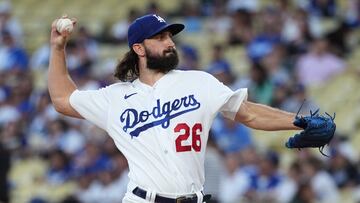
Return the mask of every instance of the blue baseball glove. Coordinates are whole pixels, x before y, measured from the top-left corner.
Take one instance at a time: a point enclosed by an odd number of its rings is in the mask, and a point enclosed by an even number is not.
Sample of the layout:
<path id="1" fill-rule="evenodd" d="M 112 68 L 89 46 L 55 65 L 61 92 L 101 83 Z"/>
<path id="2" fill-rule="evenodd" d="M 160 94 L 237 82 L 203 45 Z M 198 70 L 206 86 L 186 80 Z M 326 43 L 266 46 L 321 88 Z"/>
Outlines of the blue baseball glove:
<path id="1" fill-rule="evenodd" d="M 315 148 L 315 147 L 319 148 L 320 153 L 327 157 L 327 155 L 323 153 L 323 149 L 325 145 L 329 144 L 334 135 L 336 128 L 336 124 L 334 123 L 335 115 L 332 117 L 327 113 L 324 115 L 319 115 L 319 109 L 314 112 L 310 111 L 310 116 L 306 116 L 304 117 L 296 115 L 295 119 L 293 123 L 294 125 L 304 129 L 304 130 L 294 136 L 289 138 L 289 139 L 285 144 L 287 148 L 299 148 L 297 149 L 306 148 Z"/>

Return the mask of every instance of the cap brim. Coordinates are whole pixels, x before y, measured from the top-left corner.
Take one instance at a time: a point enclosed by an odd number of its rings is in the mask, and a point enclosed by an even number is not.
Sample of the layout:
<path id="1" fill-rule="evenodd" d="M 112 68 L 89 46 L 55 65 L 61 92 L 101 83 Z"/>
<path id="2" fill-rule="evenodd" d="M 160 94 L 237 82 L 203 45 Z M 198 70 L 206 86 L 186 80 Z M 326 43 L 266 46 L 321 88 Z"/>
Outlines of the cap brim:
<path id="1" fill-rule="evenodd" d="M 165 31 L 168 31 L 172 33 L 172 35 L 175 35 L 182 31 L 185 27 L 183 24 L 169 24 L 167 25 L 162 27 L 155 31 L 150 37 L 153 37 L 155 35 Z"/>

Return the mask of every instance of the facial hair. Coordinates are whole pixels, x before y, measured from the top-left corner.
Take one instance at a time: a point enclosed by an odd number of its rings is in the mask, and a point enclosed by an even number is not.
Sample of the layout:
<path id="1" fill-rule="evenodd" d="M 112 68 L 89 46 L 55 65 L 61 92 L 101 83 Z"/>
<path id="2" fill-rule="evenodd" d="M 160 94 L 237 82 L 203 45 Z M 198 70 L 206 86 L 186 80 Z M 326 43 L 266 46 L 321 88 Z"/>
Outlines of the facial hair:
<path id="1" fill-rule="evenodd" d="M 172 48 L 165 50 L 164 50 L 162 55 L 156 55 L 152 53 L 151 52 L 149 49 L 145 48 L 145 51 L 147 59 L 147 67 L 152 70 L 155 70 L 162 73 L 166 73 L 176 68 L 179 62 L 178 54 L 177 53 L 176 49 Z"/>

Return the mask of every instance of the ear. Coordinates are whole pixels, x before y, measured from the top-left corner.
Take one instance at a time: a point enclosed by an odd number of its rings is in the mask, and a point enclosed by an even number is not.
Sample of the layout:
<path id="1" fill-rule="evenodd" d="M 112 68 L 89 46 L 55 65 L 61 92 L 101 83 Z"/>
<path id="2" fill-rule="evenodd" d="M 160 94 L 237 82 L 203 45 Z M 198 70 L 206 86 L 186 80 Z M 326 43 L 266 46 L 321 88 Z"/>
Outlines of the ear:
<path id="1" fill-rule="evenodd" d="M 134 51 L 138 56 L 143 57 L 145 56 L 145 48 L 142 44 L 138 43 L 137 43 L 132 46 L 132 47 Z"/>

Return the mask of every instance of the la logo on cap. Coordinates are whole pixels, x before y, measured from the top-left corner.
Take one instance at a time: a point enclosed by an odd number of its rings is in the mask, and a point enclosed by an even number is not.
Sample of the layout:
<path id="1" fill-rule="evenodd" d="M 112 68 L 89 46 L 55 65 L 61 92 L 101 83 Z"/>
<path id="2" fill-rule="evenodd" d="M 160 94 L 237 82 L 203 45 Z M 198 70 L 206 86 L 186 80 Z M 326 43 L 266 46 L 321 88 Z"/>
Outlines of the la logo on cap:
<path id="1" fill-rule="evenodd" d="M 153 15 L 156 19 L 157 18 L 158 21 L 161 22 L 166 22 L 163 18 L 155 14 Z"/>

